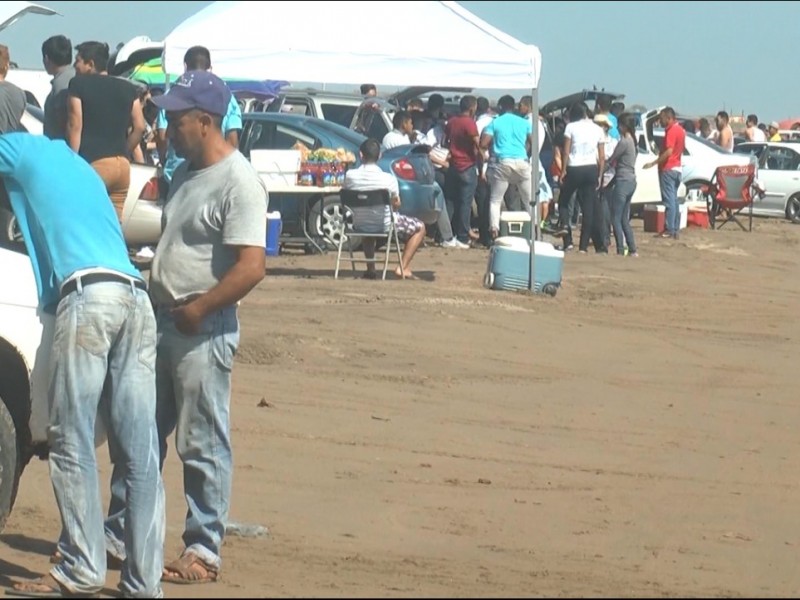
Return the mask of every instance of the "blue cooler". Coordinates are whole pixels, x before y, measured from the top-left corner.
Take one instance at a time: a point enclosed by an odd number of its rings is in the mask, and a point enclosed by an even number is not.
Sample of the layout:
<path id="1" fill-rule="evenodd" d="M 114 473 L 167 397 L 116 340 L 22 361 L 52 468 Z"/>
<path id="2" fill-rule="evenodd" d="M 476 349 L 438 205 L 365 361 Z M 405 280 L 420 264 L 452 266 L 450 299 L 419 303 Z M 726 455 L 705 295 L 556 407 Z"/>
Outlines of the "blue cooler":
<path id="1" fill-rule="evenodd" d="M 484 283 L 488 289 L 503 291 L 518 291 L 529 290 L 530 264 L 530 242 L 519 237 L 504 237 L 496 239 L 491 251 Z M 555 296 L 561 286 L 563 274 L 564 252 L 559 251 L 551 244 L 537 241 L 535 245 L 535 292 Z"/>
<path id="2" fill-rule="evenodd" d="M 267 214 L 266 256 L 276 257 L 280 255 L 280 239 L 282 232 L 282 221 L 280 212 L 272 212 Z"/>

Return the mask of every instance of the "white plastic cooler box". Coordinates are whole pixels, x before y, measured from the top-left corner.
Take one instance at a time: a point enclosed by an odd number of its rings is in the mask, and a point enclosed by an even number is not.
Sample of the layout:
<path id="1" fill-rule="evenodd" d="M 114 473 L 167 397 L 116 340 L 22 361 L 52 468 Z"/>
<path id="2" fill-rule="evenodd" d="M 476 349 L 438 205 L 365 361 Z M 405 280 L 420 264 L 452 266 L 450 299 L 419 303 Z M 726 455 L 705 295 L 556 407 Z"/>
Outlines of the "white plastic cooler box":
<path id="1" fill-rule="evenodd" d="M 523 211 L 506 211 L 501 213 L 500 222 L 500 237 L 520 237 L 526 240 L 530 240 L 532 236 L 532 219 L 530 213 Z"/>
<path id="2" fill-rule="evenodd" d="M 530 242 L 520 237 L 501 237 L 496 240 L 491 251 L 484 283 L 488 289 L 503 291 L 521 291 L 530 289 Z M 534 292 L 555 296 L 562 285 L 564 256 L 564 252 L 556 250 L 552 244 L 536 241 L 535 246 L 535 278 Z"/>
<path id="3" fill-rule="evenodd" d="M 250 159 L 253 166 L 262 178 L 269 190 L 270 184 L 283 187 L 296 185 L 301 163 L 301 154 L 299 150 L 252 150 Z"/>

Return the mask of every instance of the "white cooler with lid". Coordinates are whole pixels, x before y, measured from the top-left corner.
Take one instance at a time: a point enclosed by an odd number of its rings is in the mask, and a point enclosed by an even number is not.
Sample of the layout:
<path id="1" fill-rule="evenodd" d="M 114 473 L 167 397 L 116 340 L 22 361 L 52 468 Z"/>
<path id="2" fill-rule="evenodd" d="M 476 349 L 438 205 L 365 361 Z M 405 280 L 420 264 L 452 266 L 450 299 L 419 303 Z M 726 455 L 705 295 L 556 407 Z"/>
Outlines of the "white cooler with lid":
<path id="1" fill-rule="evenodd" d="M 507 291 L 518 291 L 529 290 L 530 268 L 530 241 L 517 237 L 501 237 L 496 240 L 491 251 L 484 283 L 488 289 Z M 564 252 L 558 251 L 552 244 L 536 241 L 535 246 L 535 292 L 555 296 L 562 284 L 564 257 Z"/>

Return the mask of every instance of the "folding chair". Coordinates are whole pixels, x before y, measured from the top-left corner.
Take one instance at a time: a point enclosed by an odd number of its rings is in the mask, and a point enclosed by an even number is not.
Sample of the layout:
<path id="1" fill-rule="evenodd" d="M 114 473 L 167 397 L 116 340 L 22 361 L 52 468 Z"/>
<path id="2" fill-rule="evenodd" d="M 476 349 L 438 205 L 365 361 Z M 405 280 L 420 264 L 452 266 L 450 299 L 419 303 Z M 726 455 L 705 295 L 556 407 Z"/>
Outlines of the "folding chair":
<path id="1" fill-rule="evenodd" d="M 335 277 L 338 281 L 344 246 L 347 242 L 353 272 L 356 273 L 356 264 L 373 264 L 384 263 L 382 279 L 386 279 L 392 251 L 396 251 L 401 271 L 405 272 L 399 238 L 396 226 L 396 217 L 388 190 L 377 190 L 360 192 L 343 189 L 339 195 L 342 212 L 345 216 L 344 231 L 339 240 Z M 385 240 L 385 258 L 355 259 L 352 241 L 360 239 Z M 390 217 L 388 227 L 385 222 L 387 206 Z"/>
<path id="2" fill-rule="evenodd" d="M 748 210 L 749 222 L 749 232 L 753 231 L 753 217 L 755 188 L 756 165 L 752 163 L 746 166 L 725 166 L 717 169 L 708 187 L 704 189 L 708 211 L 711 229 L 722 229 L 727 223 L 736 223 L 744 232 L 748 231 L 738 217 Z M 717 227 L 717 216 L 725 217 L 723 222 Z"/>

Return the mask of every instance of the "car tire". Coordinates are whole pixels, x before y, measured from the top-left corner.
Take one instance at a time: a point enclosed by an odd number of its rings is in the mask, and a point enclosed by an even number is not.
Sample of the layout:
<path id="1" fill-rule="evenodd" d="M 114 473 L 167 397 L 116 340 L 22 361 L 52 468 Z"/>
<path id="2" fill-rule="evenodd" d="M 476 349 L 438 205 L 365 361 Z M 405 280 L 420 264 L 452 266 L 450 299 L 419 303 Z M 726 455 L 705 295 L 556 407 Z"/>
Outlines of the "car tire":
<path id="1" fill-rule="evenodd" d="M 2 532 L 15 500 L 20 470 L 19 456 L 16 431 L 13 420 L 5 404 L 0 400 L 0 532 Z"/>
<path id="2" fill-rule="evenodd" d="M 794 194 L 789 200 L 787 204 L 786 211 L 786 219 L 795 224 L 800 224 L 800 194 Z"/>
<path id="3" fill-rule="evenodd" d="M 0 206 L 0 247 L 16 251 L 24 251 L 25 246 L 18 229 L 16 218 L 13 212 L 9 209 Z"/>
<path id="4" fill-rule="evenodd" d="M 307 228 L 311 235 L 320 239 L 331 249 L 338 249 L 339 240 L 344 233 L 345 220 L 350 217 L 350 211 L 346 206 L 343 215 L 341 208 L 339 196 L 330 196 L 321 199 L 315 203 L 309 212 Z M 352 245 L 352 251 L 358 251 L 361 247 L 361 240 L 356 240 Z M 348 248 L 346 239 L 345 248 Z"/>
<path id="5" fill-rule="evenodd" d="M 558 285 L 554 284 L 548 284 L 543 286 L 542 290 L 543 294 L 548 296 L 552 298 L 556 297 L 558 293 Z"/>

